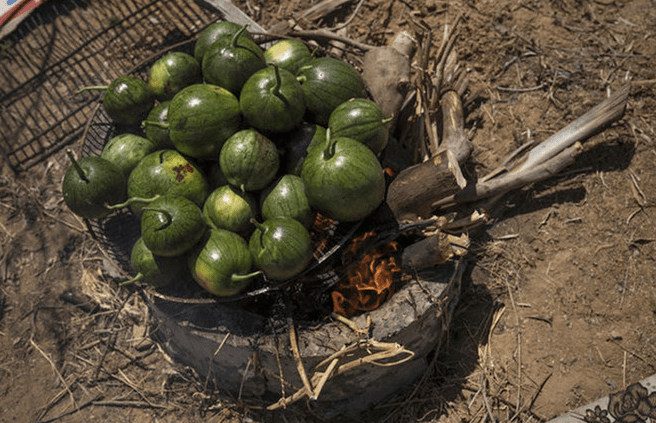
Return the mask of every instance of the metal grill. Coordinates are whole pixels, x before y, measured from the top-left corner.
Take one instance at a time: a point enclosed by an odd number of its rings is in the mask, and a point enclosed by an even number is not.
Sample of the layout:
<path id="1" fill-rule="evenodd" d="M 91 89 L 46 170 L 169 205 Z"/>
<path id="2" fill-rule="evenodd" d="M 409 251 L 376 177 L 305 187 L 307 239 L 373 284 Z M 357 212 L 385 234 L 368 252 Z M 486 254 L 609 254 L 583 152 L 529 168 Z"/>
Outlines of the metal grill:
<path id="1" fill-rule="evenodd" d="M 46 2 L 37 9 L 0 43 L 0 151 L 12 169 L 18 173 L 42 161 L 54 152 L 79 138 L 102 92 L 88 92 L 76 95 L 76 90 L 85 86 L 107 84 L 116 77 L 128 73 L 151 56 L 176 43 L 191 39 L 206 26 L 219 18 L 218 12 L 190 1 L 170 0 L 53 0 Z"/>

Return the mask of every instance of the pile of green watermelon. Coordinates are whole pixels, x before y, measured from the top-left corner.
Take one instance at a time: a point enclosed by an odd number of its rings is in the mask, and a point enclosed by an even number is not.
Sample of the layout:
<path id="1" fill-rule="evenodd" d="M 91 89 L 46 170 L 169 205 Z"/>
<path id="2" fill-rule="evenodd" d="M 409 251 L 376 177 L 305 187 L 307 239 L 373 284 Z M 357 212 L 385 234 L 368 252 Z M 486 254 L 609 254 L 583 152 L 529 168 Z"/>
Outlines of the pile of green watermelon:
<path id="1" fill-rule="evenodd" d="M 62 182 L 63 199 L 72 212 L 86 219 L 102 219 L 114 210 L 127 207 L 140 219 L 141 236 L 132 249 L 131 260 L 137 275 L 126 284 L 140 279 L 158 287 L 173 283 L 188 272 L 199 285 L 216 296 L 231 296 L 243 291 L 255 276 L 263 274 L 268 280 L 282 281 L 297 277 L 311 262 L 314 244 L 309 231 L 317 213 L 339 222 L 356 222 L 368 216 L 383 202 L 386 186 L 379 157 L 388 142 L 388 120 L 376 104 L 368 98 L 359 72 L 346 62 L 330 57 L 315 57 L 303 41 L 282 38 L 266 49 L 259 46 L 245 27 L 224 20 L 210 25 L 200 33 L 192 52 L 172 51 L 164 54 L 150 65 L 146 80 L 128 74 L 115 79 L 106 87 L 89 87 L 84 89 L 104 89 L 102 107 L 118 128 L 138 128 L 112 136 L 99 155 L 76 158 L 68 151 L 71 162 Z"/>

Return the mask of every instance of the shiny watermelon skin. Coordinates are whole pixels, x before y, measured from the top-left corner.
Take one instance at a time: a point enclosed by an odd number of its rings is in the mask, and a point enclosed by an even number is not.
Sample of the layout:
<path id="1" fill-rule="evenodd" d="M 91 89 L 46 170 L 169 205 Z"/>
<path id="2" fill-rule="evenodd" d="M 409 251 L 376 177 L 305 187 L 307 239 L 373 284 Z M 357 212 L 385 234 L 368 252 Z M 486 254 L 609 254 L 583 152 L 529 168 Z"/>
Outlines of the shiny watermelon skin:
<path id="1" fill-rule="evenodd" d="M 362 220 L 371 213 L 383 202 L 386 188 L 383 169 L 374 153 L 365 145 L 349 138 L 328 138 L 324 148 L 314 148 L 308 154 L 304 162 L 301 175 L 309 202 L 318 212 L 325 216 L 339 221 L 350 222 Z"/>
<path id="2" fill-rule="evenodd" d="M 253 228 L 250 220 L 257 217 L 258 208 L 255 200 L 251 194 L 240 190 L 231 185 L 227 184 L 215 188 L 208 196 L 203 206 L 203 212 L 210 226 L 216 228 L 229 230 L 244 236 L 249 236 Z"/>
<path id="3" fill-rule="evenodd" d="M 242 121 L 242 117 L 237 97 L 224 88 L 210 84 L 194 84 L 185 88 L 175 95 L 170 104 L 168 114 L 170 140 L 177 150 L 186 155 L 202 161 L 216 160 L 223 144 L 229 137 L 239 130 Z"/>
<path id="4" fill-rule="evenodd" d="M 173 148 L 173 145 L 170 139 L 168 124 L 168 112 L 171 101 L 164 101 L 156 105 L 152 108 L 143 124 L 146 137 L 155 145 L 157 149 Z"/>
<path id="5" fill-rule="evenodd" d="M 194 56 L 200 65 L 208 48 L 216 41 L 224 37 L 231 37 L 238 33 L 243 27 L 231 21 L 220 21 L 212 23 L 202 30 L 194 46 Z M 245 37 L 251 38 L 251 35 L 247 30 L 241 35 Z"/>
<path id="6" fill-rule="evenodd" d="M 130 174 L 127 180 L 127 192 L 129 197 L 149 198 L 159 195 L 171 194 L 185 196 L 201 208 L 209 192 L 209 184 L 206 177 L 200 169 L 197 164 L 174 149 L 163 149 L 149 154 L 140 161 Z M 138 201 L 131 204 L 131 209 L 136 215 L 141 216 L 141 208 L 146 204 Z"/>
<path id="7" fill-rule="evenodd" d="M 272 66 L 268 66 L 252 74 L 241 89 L 239 100 L 241 111 L 247 123 L 252 127 L 264 133 L 281 133 L 293 130 L 302 122 L 306 109 L 301 85 L 293 74 L 288 71 Z"/>
<path id="8" fill-rule="evenodd" d="M 153 152 L 158 148 L 148 139 L 132 133 L 122 133 L 111 138 L 103 148 L 99 156 L 111 162 L 122 171 L 127 178 L 136 165 L 147 155 Z"/>
<path id="9" fill-rule="evenodd" d="M 352 98 L 361 98 L 367 96 L 363 80 L 357 70 L 347 63 L 331 57 L 323 57 L 310 60 L 298 70 L 297 77 L 302 86 L 306 107 L 306 120 L 327 127 L 331 112 L 340 104 Z"/>
<path id="10" fill-rule="evenodd" d="M 238 33 L 231 37 L 223 37 L 212 44 L 207 50 L 202 60 L 201 69 L 204 80 L 208 83 L 220 86 L 238 96 L 243 86 L 250 76 L 266 66 L 262 49 L 248 37 Z"/>
<path id="11" fill-rule="evenodd" d="M 111 82 L 104 93 L 102 103 L 104 109 L 113 121 L 118 124 L 127 125 L 140 125 L 155 104 L 155 96 L 150 90 L 146 82 L 133 76 L 127 75 L 117 77 Z"/>
<path id="12" fill-rule="evenodd" d="M 284 39 L 277 42 L 263 52 L 266 63 L 275 64 L 295 75 L 297 74 L 298 70 L 310 60 L 312 59 L 312 55 L 307 46 L 302 41 L 294 39 Z"/>
<path id="13" fill-rule="evenodd" d="M 262 217 L 264 220 L 276 217 L 289 217 L 298 221 L 305 227 L 309 229 L 313 221 L 313 213 L 305 192 L 305 187 L 300 176 L 288 174 L 282 176 L 275 181 L 261 193 L 260 208 Z"/>
<path id="14" fill-rule="evenodd" d="M 185 87 L 193 84 L 202 83 L 202 75 L 199 62 L 192 55 L 179 51 L 173 51 L 162 56 L 153 63 L 149 69 L 148 84 L 149 89 L 155 96 L 157 100 L 162 101 L 171 100 L 173 96 Z"/>
<path id="15" fill-rule="evenodd" d="M 277 148 L 271 140 L 252 128 L 240 130 L 228 139 L 221 150 L 219 157 L 220 167 L 226 180 L 234 186 L 246 191 L 255 191 L 265 188 L 275 177 L 280 167 L 280 160 Z"/>
<path id="16" fill-rule="evenodd" d="M 387 144 L 389 136 L 389 132 L 383 110 L 371 100 L 363 98 L 353 98 L 337 106 L 330 116 L 328 125 L 331 129 L 332 136 L 337 137 L 347 137 L 361 142 L 369 147 L 376 155 L 380 155 Z"/>
<path id="17" fill-rule="evenodd" d="M 247 277 L 253 266 L 253 259 L 250 253 L 247 242 L 244 238 L 233 232 L 223 229 L 211 228 L 199 242 L 188 254 L 187 264 L 193 278 L 204 289 L 214 295 L 222 297 L 236 295 L 245 289 L 251 281 L 251 277 Z"/>
<path id="18" fill-rule="evenodd" d="M 86 156 L 77 160 L 78 165 L 82 168 L 86 180 L 81 177 L 76 168 L 71 164 L 66 171 L 62 183 L 62 191 L 64 202 L 73 213 L 84 218 L 101 218 L 106 216 L 112 211 L 105 206 L 124 202 L 127 198 L 126 191 L 126 179 L 124 173 L 111 162 L 98 156 Z"/>
<path id="19" fill-rule="evenodd" d="M 249 238 L 249 249 L 254 261 L 255 267 L 263 271 L 268 278 L 277 281 L 284 281 L 299 275 L 308 265 L 312 258 L 312 244 L 310 235 L 307 229 L 298 221 L 287 217 L 278 217 L 269 219 L 258 225 Z"/>
<path id="20" fill-rule="evenodd" d="M 154 254 L 165 257 L 180 256 L 190 250 L 201 238 L 207 226 L 201 210 L 194 202 L 180 195 L 165 195 L 147 204 L 141 217 L 141 234 L 146 247 Z"/>

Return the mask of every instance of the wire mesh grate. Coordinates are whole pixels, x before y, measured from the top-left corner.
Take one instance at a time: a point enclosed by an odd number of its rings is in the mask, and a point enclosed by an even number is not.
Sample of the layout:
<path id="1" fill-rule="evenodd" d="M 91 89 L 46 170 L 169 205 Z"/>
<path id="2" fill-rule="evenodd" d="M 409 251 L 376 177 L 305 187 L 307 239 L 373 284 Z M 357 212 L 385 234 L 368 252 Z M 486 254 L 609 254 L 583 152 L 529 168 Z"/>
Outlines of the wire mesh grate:
<path id="1" fill-rule="evenodd" d="M 98 92 L 75 93 L 79 88 L 95 85 L 106 85 L 113 79 L 130 71 L 153 55 L 172 45 L 192 38 L 206 26 L 219 18 L 218 12 L 190 1 L 170 0 L 105 0 L 101 2 L 85 0 L 59 0 L 45 2 L 0 43 L 0 140 L 0 150 L 14 172 L 21 172 L 40 162 L 54 152 L 78 139 L 102 93 Z"/>

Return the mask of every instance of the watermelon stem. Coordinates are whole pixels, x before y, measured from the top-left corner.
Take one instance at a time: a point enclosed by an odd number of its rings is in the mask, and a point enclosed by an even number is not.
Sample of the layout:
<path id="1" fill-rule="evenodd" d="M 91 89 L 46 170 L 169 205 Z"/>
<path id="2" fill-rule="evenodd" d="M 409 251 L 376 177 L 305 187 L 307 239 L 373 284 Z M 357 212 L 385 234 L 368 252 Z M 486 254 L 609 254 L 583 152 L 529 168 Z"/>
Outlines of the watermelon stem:
<path id="1" fill-rule="evenodd" d="M 262 241 L 266 228 L 263 224 L 257 221 L 256 219 L 252 218 L 251 217 L 250 221 L 256 228 L 260 230 L 261 234 L 260 232 L 259 242 L 261 247 L 263 247 L 263 243 Z"/>
<path id="2" fill-rule="evenodd" d="M 154 201 L 159 198 L 160 198 L 160 194 L 158 194 L 154 196 L 149 198 L 137 197 L 132 197 L 125 201 L 125 202 L 113 205 L 106 205 L 107 208 L 112 210 L 117 209 L 123 208 L 128 206 L 135 202 L 141 202 L 150 203 Z"/>
<path id="3" fill-rule="evenodd" d="M 236 274 L 232 274 L 231 277 L 231 281 L 234 282 L 240 282 L 245 281 L 252 278 L 252 277 L 257 276 L 264 273 L 261 269 L 257 271 L 243 275 Z"/>
<path id="4" fill-rule="evenodd" d="M 106 90 L 110 87 L 105 85 L 106 86 L 92 86 L 84 87 L 80 89 L 77 90 L 76 93 L 77 94 L 87 91 L 96 90 Z"/>
<path id="5" fill-rule="evenodd" d="M 276 84 L 271 91 L 271 95 L 272 94 L 279 98 L 284 102 L 286 102 L 286 99 L 282 96 L 280 92 L 280 88 L 282 83 L 280 75 L 279 67 L 274 63 L 269 63 L 269 65 L 274 67 L 276 82 Z"/>
<path id="6" fill-rule="evenodd" d="M 265 227 L 261 224 L 263 223 L 258 222 L 255 218 L 251 218 L 250 221 L 252 224 L 256 226 L 256 228 L 261 229 L 259 230 L 264 231 L 265 229 Z"/>
<path id="7" fill-rule="evenodd" d="M 164 129 L 169 129 L 170 125 L 168 122 L 157 122 L 145 120 L 143 121 L 142 122 L 141 127 L 144 128 L 149 125 L 152 126 Z"/>
<path id="8" fill-rule="evenodd" d="M 155 230 L 158 231 L 163 230 L 170 226 L 173 222 L 173 216 L 168 210 L 162 209 L 152 208 L 147 206 L 142 208 L 143 211 L 152 211 L 157 212 L 163 214 L 166 219 L 166 222 L 165 222 L 159 227 Z"/>
<path id="9" fill-rule="evenodd" d="M 334 147 L 335 143 L 332 138 L 331 135 L 331 129 L 329 126 L 326 130 L 326 147 L 324 151 L 323 155 L 326 160 L 330 159 L 335 153 L 335 149 Z"/>
<path id="10" fill-rule="evenodd" d="M 67 149 L 66 152 L 67 155 L 71 161 L 80 178 L 81 179 L 86 183 L 90 183 L 90 182 L 86 174 L 73 155 L 71 149 Z"/>
<path id="11" fill-rule="evenodd" d="M 391 117 L 383 119 L 382 122 L 384 124 L 386 124 L 392 121 L 393 120 L 393 116 L 391 116 Z"/>
<path id="12" fill-rule="evenodd" d="M 311 58 L 315 58 L 315 57 L 319 50 L 319 47 L 315 47 L 312 51 L 311 54 Z"/>
<path id="13" fill-rule="evenodd" d="M 140 271 L 136 276 L 129 280 L 124 281 L 118 284 L 118 286 L 124 286 L 132 284 L 136 282 L 144 279 L 145 277 Z"/>
<path id="14" fill-rule="evenodd" d="M 231 41 L 231 46 L 234 48 L 238 47 L 237 43 L 242 34 L 246 31 L 246 26 L 242 26 L 239 31 L 236 32 L 233 37 Z"/>

